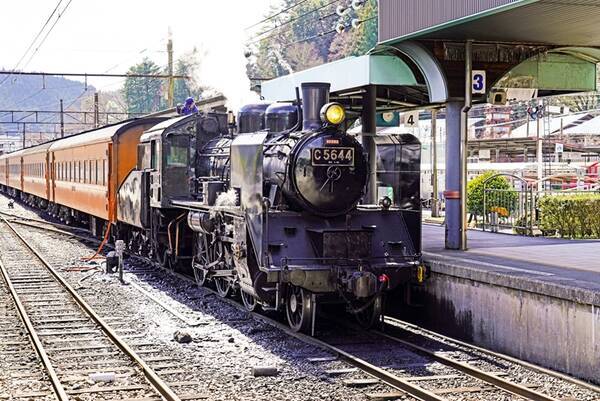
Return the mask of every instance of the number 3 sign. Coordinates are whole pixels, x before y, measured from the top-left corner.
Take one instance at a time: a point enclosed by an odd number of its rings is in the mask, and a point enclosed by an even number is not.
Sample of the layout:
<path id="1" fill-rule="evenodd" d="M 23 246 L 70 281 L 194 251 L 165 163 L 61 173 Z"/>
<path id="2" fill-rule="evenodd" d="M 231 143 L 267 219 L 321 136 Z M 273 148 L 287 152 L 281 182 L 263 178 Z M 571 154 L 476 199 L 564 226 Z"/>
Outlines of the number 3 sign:
<path id="1" fill-rule="evenodd" d="M 486 94 L 486 70 L 472 70 L 472 94 Z"/>

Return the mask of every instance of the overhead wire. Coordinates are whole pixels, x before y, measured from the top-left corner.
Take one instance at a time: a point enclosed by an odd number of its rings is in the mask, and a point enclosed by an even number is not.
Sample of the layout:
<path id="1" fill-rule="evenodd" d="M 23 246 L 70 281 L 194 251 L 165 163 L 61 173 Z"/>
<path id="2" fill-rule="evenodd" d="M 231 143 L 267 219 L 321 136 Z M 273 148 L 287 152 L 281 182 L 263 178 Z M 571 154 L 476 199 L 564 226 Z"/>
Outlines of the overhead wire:
<path id="1" fill-rule="evenodd" d="M 259 37 L 268 33 L 287 25 L 295 21 L 297 21 L 305 17 L 321 10 L 335 3 L 341 2 L 346 0 L 333 0 L 322 5 L 317 7 L 297 16 L 291 18 L 282 23 L 253 36 L 246 42 L 247 46 L 275 36 L 285 34 L 283 33 L 290 32 L 293 28 L 293 27 L 282 32 L 278 32 L 275 34 L 270 35 L 266 37 Z M 308 21 L 307 22 L 319 21 L 334 14 L 327 15 L 329 16 L 315 18 Z"/>
<path id="2" fill-rule="evenodd" d="M 42 27 L 28 47 L 16 64 L 12 71 L 14 71 L 18 68 L 20 64 L 25 58 L 38 39 L 41 35 L 48 24 L 58 9 L 63 0 L 59 0 L 52 12 L 45 22 Z M 1 87 L 12 75 L 7 75 L 5 79 L 0 82 Z"/>
<path id="3" fill-rule="evenodd" d="M 33 58 L 37 53 L 41 47 L 45 42 L 49 35 L 57 24 L 60 19 L 64 14 L 72 2 L 74 0 L 69 0 L 69 1 L 66 5 L 62 10 L 62 11 L 58 13 L 57 17 L 53 24 L 48 31 L 29 58 L 28 60 L 23 67 L 23 69 L 30 63 Z"/>
<path id="4" fill-rule="evenodd" d="M 301 0 L 296 3 L 268 17 L 267 17 L 260 21 L 256 23 L 245 28 L 244 30 L 248 30 L 252 28 L 270 20 L 302 4 L 310 0 Z"/>
<path id="5" fill-rule="evenodd" d="M 334 29 L 327 31 L 320 32 L 314 35 L 288 43 L 282 46 L 285 48 L 295 44 L 305 42 L 314 39 L 332 34 L 337 32 L 337 29 L 334 28 Z M 374 16 L 363 20 L 359 20 L 359 25 L 363 23 L 371 20 L 376 18 L 378 17 Z M 352 27 L 352 24 L 348 24 L 343 27 L 348 28 Z"/>

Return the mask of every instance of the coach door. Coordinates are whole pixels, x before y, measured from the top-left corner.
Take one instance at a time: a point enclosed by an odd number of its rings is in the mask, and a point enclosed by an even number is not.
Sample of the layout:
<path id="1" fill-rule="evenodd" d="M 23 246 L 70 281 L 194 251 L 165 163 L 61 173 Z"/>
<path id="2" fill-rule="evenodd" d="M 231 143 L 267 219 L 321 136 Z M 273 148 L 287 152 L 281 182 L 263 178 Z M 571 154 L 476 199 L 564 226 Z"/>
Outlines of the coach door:
<path id="1" fill-rule="evenodd" d="M 55 202 L 55 192 L 56 182 L 55 184 L 56 176 L 56 165 L 54 152 L 48 154 L 49 164 L 48 178 L 49 184 L 49 201 L 51 202 Z"/>

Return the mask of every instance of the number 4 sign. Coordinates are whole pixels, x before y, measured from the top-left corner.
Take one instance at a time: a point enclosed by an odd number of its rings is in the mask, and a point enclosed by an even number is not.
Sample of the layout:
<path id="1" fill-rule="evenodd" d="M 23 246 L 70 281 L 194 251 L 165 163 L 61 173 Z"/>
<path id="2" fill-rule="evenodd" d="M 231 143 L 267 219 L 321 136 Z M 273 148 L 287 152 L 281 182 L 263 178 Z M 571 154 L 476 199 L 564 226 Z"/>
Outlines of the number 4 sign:
<path id="1" fill-rule="evenodd" d="M 486 94 L 486 70 L 472 70 L 472 94 Z"/>
<path id="2" fill-rule="evenodd" d="M 403 118 L 403 122 L 405 126 L 412 128 L 417 128 L 419 125 L 419 112 L 418 110 L 416 111 L 412 111 L 404 113 Z"/>

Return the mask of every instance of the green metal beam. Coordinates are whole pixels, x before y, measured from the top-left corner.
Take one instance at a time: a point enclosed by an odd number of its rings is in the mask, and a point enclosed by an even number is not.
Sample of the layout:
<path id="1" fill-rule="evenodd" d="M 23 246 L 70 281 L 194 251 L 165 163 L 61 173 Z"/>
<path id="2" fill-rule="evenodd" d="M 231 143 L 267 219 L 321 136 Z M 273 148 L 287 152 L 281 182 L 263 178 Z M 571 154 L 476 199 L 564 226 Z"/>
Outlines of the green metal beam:
<path id="1" fill-rule="evenodd" d="M 553 53 L 541 54 L 526 61 L 516 66 L 507 74 L 497 82 L 494 86 L 504 88 L 526 88 L 546 90 L 567 91 L 595 91 L 597 84 L 597 70 L 595 62 L 582 59 L 580 55 L 572 55 L 563 53 Z"/>

